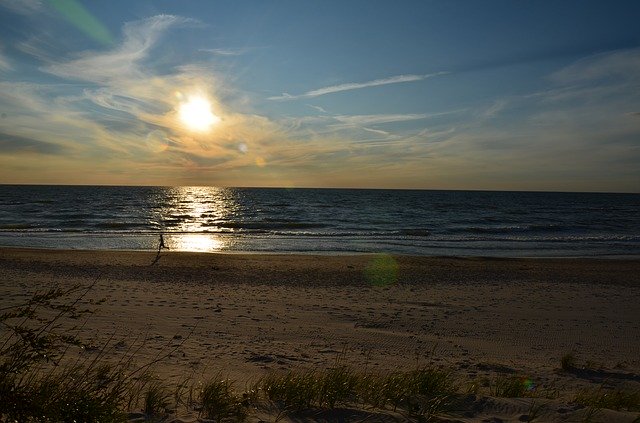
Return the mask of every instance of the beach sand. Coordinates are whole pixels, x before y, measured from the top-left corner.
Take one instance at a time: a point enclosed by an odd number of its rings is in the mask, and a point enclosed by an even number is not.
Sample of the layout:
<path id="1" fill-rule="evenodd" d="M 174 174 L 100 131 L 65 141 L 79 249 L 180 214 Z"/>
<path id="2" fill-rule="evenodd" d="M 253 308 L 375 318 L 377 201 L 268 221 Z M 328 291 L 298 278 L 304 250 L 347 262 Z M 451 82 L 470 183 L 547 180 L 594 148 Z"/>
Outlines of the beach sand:
<path id="1" fill-rule="evenodd" d="M 145 364 L 159 355 L 170 354 L 150 369 L 168 383 L 178 383 L 186 378 L 200 381 L 219 374 L 235 380 L 239 388 L 273 370 L 325 369 L 339 362 L 364 371 L 412 370 L 419 366 L 435 366 L 452 369 L 464 383 L 476 382 L 480 388 L 467 414 L 457 416 L 451 421 L 519 421 L 531 406 L 531 400 L 489 398 L 487 385 L 499 375 L 517 375 L 530 379 L 536 391 L 558 390 L 558 399 L 538 401 L 547 405 L 537 421 L 566 421 L 584 416 L 585 411 L 570 402 L 577 391 L 604 385 L 638 391 L 640 384 L 640 259 L 511 259 L 384 256 L 225 254 L 163 252 L 155 264 L 156 252 L 67 251 L 0 248 L 0 301 L 2 306 L 13 305 L 54 284 L 97 283 L 81 303 L 88 305 L 105 298 L 78 333 L 98 349 L 108 344 L 104 357 L 115 362 L 135 350 L 136 363 Z M 633 421 L 639 413 L 602 411 L 594 421 Z M 572 371 L 560 371 L 560 357 L 572 351 L 580 366 Z M 195 417 L 184 414 L 181 421 L 192 421 Z M 323 420 L 319 415 L 307 421 Z M 390 412 L 388 419 L 400 417 Z"/>

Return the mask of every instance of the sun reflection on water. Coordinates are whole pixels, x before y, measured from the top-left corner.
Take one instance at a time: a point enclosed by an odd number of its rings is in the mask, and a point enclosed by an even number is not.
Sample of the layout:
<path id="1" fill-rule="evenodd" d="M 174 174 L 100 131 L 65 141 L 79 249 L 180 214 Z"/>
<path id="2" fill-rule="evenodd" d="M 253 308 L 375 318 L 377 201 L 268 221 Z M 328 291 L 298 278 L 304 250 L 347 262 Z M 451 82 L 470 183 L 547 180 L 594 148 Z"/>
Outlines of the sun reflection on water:
<path id="1" fill-rule="evenodd" d="M 172 250 L 179 251 L 206 252 L 222 251 L 226 249 L 230 241 L 220 234 L 228 231 L 223 225 L 236 210 L 238 206 L 234 193 L 228 189 L 212 187 L 175 187 L 167 189 L 159 200 L 161 205 L 157 210 L 155 219 L 159 231 L 164 234 L 167 246 Z"/>
<path id="2" fill-rule="evenodd" d="M 226 246 L 226 242 L 212 234 L 171 234 L 168 238 L 167 244 L 171 250 L 194 252 L 210 252 L 223 251 Z"/>

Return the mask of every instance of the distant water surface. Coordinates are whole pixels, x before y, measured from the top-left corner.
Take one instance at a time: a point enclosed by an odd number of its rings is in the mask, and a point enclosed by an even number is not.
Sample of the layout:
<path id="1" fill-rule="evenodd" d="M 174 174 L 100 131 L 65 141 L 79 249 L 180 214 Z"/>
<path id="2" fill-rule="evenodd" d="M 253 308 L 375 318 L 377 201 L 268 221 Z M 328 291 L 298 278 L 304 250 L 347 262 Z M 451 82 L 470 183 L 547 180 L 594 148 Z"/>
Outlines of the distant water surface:
<path id="1" fill-rule="evenodd" d="M 628 194 L 384 190 L 322 189 L 269 189 L 189 187 L 18 186 L 0 185 L 0 246 L 84 249 L 156 250 L 161 231 L 170 250 L 186 251 L 350 253 L 355 252 L 376 253 L 381 252 L 420 255 L 506 256 L 640 256 L 640 194 Z"/>

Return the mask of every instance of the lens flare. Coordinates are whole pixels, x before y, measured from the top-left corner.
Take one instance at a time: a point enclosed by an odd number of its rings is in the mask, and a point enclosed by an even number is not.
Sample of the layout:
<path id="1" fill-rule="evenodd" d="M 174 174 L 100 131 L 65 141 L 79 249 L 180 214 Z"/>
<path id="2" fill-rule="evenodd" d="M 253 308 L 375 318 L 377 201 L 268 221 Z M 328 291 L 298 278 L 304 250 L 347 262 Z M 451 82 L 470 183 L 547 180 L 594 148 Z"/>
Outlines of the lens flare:
<path id="1" fill-rule="evenodd" d="M 389 286 L 394 284 L 397 282 L 398 270 L 398 264 L 394 258 L 387 254 L 380 254 L 370 261 L 365 270 L 365 278 L 371 285 L 383 287 Z"/>

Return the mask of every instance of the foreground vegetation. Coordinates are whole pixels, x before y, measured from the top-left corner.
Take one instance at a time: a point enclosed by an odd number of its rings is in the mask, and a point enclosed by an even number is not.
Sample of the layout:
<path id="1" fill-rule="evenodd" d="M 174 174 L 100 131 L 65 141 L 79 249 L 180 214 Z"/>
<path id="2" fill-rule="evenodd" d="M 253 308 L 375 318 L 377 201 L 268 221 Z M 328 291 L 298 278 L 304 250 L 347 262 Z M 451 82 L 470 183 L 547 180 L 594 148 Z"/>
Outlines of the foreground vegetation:
<path id="1" fill-rule="evenodd" d="M 110 345 L 86 354 L 88 346 L 75 336 L 78 328 L 73 324 L 89 313 L 91 309 L 80 309 L 79 304 L 92 287 L 77 286 L 67 289 L 55 288 L 33 296 L 24 303 L 0 309 L 0 421 L 35 422 L 123 422 L 130 418 L 129 412 L 141 410 L 147 420 L 159 419 L 180 409 L 197 413 L 203 418 L 215 421 L 243 421 L 254 409 L 268 407 L 277 410 L 276 420 L 285 413 L 299 413 L 312 409 L 329 410 L 341 407 L 392 411 L 414 421 L 428 421 L 458 409 L 464 397 L 478 392 L 478 386 L 460 380 L 450 371 L 429 367 L 423 367 L 408 371 L 377 373 L 360 372 L 339 363 L 329 369 L 303 370 L 269 374 L 252 385 L 240 389 L 231 381 L 219 376 L 200 384 L 187 380 L 172 389 L 167 384 L 150 376 L 147 369 L 176 350 L 171 350 L 143 365 L 133 363 L 136 351 L 127 351 L 126 358 L 116 364 L 106 364 L 105 355 Z M 616 410 L 640 411 L 640 393 L 606 389 L 579 392 L 572 402 L 596 411 L 604 408 Z M 518 377 L 499 377 L 487 384 L 490 395 L 496 397 L 533 398 L 542 394 L 533 391 L 529 380 Z M 576 368 L 576 357 L 567 355 L 561 359 L 561 368 L 568 371 Z M 542 408 L 532 400 L 528 421 L 533 421 Z"/>

